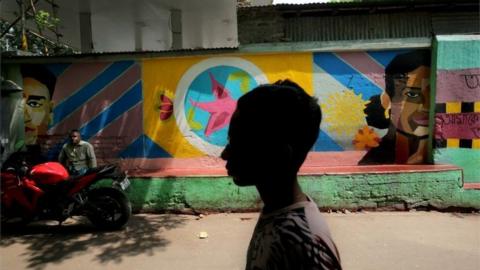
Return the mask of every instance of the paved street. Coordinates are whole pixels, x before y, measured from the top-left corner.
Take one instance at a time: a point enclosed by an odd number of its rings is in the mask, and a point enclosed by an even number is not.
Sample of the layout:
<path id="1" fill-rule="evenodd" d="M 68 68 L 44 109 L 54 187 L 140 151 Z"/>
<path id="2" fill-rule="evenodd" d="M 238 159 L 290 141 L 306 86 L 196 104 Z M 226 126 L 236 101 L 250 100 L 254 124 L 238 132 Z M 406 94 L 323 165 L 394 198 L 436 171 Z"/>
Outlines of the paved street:
<path id="1" fill-rule="evenodd" d="M 235 214 L 212 214 L 201 218 L 183 215 L 135 215 L 126 230 L 117 232 L 97 232 L 85 220 L 70 220 L 62 227 L 41 223 L 33 224 L 22 230 L 3 229 L 0 244 L 0 269 L 14 270 L 19 269 L 89 269 L 173 269 L 178 270 L 189 269 L 243 269 L 247 245 L 258 215 L 257 213 L 237 213 Z M 480 270 L 480 214 L 441 213 L 435 212 L 370 212 L 368 213 L 339 213 L 325 214 L 340 251 L 345 269 L 445 269 Z M 209 237 L 202 239 L 198 238 L 201 232 L 206 232 Z"/>

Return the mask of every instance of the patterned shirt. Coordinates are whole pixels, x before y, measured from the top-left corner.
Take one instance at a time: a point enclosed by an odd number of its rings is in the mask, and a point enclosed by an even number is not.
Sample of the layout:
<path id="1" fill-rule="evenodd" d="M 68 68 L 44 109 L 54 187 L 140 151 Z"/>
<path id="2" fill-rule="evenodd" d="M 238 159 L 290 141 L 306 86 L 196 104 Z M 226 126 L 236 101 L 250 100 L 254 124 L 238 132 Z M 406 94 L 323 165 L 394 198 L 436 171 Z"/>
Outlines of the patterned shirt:
<path id="1" fill-rule="evenodd" d="M 309 201 L 296 203 L 284 208 L 268 214 L 261 214 L 255 229 L 248 249 L 246 270 L 266 270 L 289 269 L 295 270 L 308 269 L 341 269 L 339 254 L 330 234 L 328 227 L 317 206 L 309 197 Z"/>
<path id="2" fill-rule="evenodd" d="M 59 161 L 65 166 L 70 169 L 72 168 L 78 171 L 87 168 L 93 168 L 97 166 L 96 158 L 93 147 L 90 143 L 82 140 L 76 145 L 70 143 L 64 144 L 60 153 L 59 157 Z"/>

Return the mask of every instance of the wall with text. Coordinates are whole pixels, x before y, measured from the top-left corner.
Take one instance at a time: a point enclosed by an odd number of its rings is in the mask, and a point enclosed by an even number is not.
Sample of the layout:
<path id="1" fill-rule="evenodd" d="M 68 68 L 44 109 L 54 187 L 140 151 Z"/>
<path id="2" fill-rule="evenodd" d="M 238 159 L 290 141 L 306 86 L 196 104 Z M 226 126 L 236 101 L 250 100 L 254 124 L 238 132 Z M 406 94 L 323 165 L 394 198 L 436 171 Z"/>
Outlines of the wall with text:
<path id="1" fill-rule="evenodd" d="M 434 44 L 435 52 L 436 74 L 435 145 L 434 158 L 437 163 L 445 163 L 454 164 L 463 168 L 465 182 L 480 182 L 480 63 L 480 36 L 439 36 Z"/>

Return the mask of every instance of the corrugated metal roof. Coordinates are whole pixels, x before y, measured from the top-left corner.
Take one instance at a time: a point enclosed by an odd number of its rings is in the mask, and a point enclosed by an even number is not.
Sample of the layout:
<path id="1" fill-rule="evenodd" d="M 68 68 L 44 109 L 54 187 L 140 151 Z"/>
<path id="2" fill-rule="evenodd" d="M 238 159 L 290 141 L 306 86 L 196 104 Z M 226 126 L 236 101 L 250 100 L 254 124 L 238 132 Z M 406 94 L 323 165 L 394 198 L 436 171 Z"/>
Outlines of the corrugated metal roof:
<path id="1" fill-rule="evenodd" d="M 432 34 L 479 33 L 479 0 L 464 0 L 452 1 L 440 0 L 434 1 L 426 0 L 424 1 L 393 1 L 371 2 L 325 3 L 294 5 L 293 4 L 274 6 L 252 10 L 246 9 L 238 12 L 239 40 L 242 45 L 259 43 L 328 41 L 388 39 L 415 38 L 430 38 Z"/>
<path id="2" fill-rule="evenodd" d="M 160 56 L 169 57 L 169 56 L 176 57 L 194 55 L 217 54 L 226 53 L 237 52 L 239 48 L 237 47 L 223 47 L 219 48 L 199 48 L 185 49 L 173 50 L 151 51 L 135 51 L 113 52 L 100 52 L 82 53 L 59 55 L 52 56 L 30 55 L 20 54 L 22 55 L 12 54 L 8 54 L 2 53 L 2 58 L 7 62 L 15 62 L 15 60 L 26 59 L 54 59 L 76 59 L 83 58 L 81 59 L 104 57 L 112 57 L 114 58 L 119 57 L 126 58 L 162 57 Z"/>
<path id="3" fill-rule="evenodd" d="M 430 16 L 427 14 L 417 14 L 414 16 L 408 16 L 412 14 L 383 14 L 361 15 L 352 15 L 339 17 L 335 16 L 309 17 L 293 17 L 286 20 L 286 38 L 290 41 L 322 41 L 345 40 L 357 40 L 380 39 L 395 38 L 418 37 L 426 37 L 431 36 L 431 31 Z"/>
<path id="4" fill-rule="evenodd" d="M 474 33 L 479 34 L 480 32 L 480 20 L 478 12 L 472 12 L 470 13 L 464 13 L 460 14 L 456 13 L 446 13 L 434 14 L 432 17 L 432 25 L 434 33 L 439 35 L 444 34 L 470 34 Z M 461 31 L 458 30 L 461 29 Z"/>
<path id="5" fill-rule="evenodd" d="M 392 0 L 378 1 L 372 0 L 374 1 L 348 2 L 335 2 L 315 3 L 293 4 L 281 4 L 262 6 L 253 6 L 239 7 L 238 10 L 240 11 L 258 9 L 273 9 L 280 10 L 284 12 L 294 12 L 298 13 L 309 12 L 307 13 L 316 12 L 326 12 L 334 10 L 336 12 L 359 12 L 363 11 L 374 12 L 379 12 L 405 10 L 426 10 L 442 8 L 450 9 L 455 8 L 460 8 L 464 6 L 469 6 L 473 4 L 478 6 L 478 0 L 454 0 L 456 1 L 448 0 Z"/>

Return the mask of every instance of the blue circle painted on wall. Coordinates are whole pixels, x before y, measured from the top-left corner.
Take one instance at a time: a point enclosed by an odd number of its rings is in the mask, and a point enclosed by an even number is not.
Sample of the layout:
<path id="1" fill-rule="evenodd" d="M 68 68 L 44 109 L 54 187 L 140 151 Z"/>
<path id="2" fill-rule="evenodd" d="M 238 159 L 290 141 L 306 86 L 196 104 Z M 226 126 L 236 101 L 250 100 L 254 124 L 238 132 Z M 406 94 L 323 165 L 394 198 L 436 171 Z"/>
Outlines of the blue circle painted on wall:
<path id="1" fill-rule="evenodd" d="M 210 156 L 218 157 L 223 149 L 227 142 L 228 125 L 235 109 L 238 98 L 255 87 L 269 82 L 264 72 L 253 63 L 240 57 L 212 57 L 200 61 L 189 68 L 182 76 L 177 85 L 174 103 L 174 113 L 177 124 L 185 139 L 200 151 Z"/>
<path id="2" fill-rule="evenodd" d="M 212 67 L 206 69 L 193 79 L 191 83 L 188 87 L 184 101 L 184 113 L 190 128 L 198 137 L 211 144 L 219 146 L 225 146 L 227 142 L 227 135 L 230 119 L 235 109 L 237 100 L 245 93 L 259 85 L 253 76 L 241 68 L 227 65 L 220 65 Z"/>

